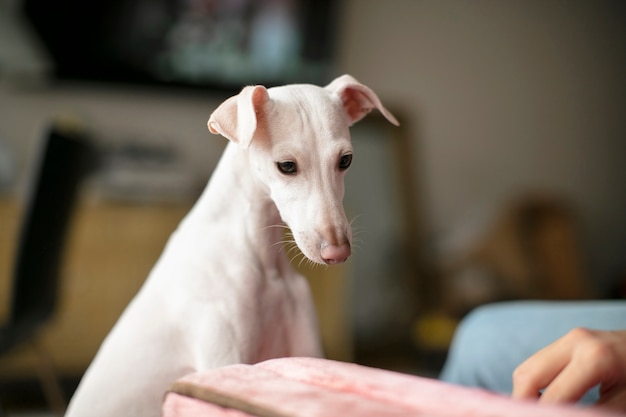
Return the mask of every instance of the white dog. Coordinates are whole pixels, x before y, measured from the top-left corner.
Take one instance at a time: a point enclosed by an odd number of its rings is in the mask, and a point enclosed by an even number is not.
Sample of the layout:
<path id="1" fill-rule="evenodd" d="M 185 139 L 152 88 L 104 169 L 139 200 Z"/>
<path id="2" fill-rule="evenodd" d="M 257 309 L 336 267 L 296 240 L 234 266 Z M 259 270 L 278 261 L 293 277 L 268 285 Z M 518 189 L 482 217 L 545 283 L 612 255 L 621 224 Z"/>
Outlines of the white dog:
<path id="1" fill-rule="evenodd" d="M 282 247 L 284 239 L 283 221 L 290 227 L 296 244 L 307 258 L 319 264 L 335 264 L 345 261 L 351 253 L 351 230 L 343 208 L 344 175 L 352 160 L 349 126 L 377 107 L 391 123 L 399 123 L 382 105 L 374 92 L 345 74 L 324 88 L 311 85 L 290 85 L 267 89 L 262 86 L 245 87 L 239 95 L 229 98 L 214 111 L 207 124 L 211 132 L 225 136 L 230 142 L 201 197 L 174 233 L 145 283 L 104 342 L 81 382 L 69 406 L 66 416 L 134 416 L 158 416 L 164 394 L 173 381 L 188 373 L 235 363 L 252 363 L 271 358 L 289 356 L 321 356 L 315 311 L 306 281 L 291 268 Z"/>

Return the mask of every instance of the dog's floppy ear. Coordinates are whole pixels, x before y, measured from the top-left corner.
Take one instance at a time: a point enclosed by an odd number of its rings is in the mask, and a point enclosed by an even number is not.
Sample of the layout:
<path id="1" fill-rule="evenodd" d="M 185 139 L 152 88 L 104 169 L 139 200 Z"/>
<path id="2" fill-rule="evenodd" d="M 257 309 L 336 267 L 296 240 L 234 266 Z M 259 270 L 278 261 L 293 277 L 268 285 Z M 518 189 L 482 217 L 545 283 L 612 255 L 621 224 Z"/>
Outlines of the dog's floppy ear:
<path id="1" fill-rule="evenodd" d="M 265 87 L 259 85 L 244 87 L 238 95 L 231 97 L 222 103 L 211 115 L 208 121 L 208 127 L 211 133 L 216 134 L 220 134 L 244 148 L 249 146 L 256 131 L 263 106 L 269 98 L 268 93 Z"/>
<path id="2" fill-rule="evenodd" d="M 360 83 L 351 76 L 346 74 L 339 77 L 334 80 L 324 88 L 337 94 L 341 99 L 345 111 L 349 119 L 351 125 L 357 122 L 367 115 L 372 109 L 377 108 L 384 116 L 388 121 L 397 126 L 400 124 L 393 115 L 383 106 L 378 97 L 370 88 Z"/>

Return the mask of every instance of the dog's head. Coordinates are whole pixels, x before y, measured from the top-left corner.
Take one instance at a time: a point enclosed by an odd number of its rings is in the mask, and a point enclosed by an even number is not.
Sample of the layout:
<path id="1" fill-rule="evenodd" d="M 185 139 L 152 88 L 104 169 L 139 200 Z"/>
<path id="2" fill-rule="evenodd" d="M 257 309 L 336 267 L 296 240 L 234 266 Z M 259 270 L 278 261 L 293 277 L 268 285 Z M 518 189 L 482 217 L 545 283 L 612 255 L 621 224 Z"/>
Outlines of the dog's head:
<path id="1" fill-rule="evenodd" d="M 260 182 L 266 186 L 284 222 L 290 227 L 297 245 L 305 256 L 316 263 L 329 264 L 344 262 L 351 253 L 351 229 L 343 208 L 344 176 L 351 163 L 353 152 L 348 128 L 376 107 L 391 123 L 398 124 L 393 115 L 386 110 L 374 92 L 347 74 L 336 79 L 325 87 L 303 84 L 289 85 L 267 89 L 262 86 L 247 86 L 239 94 L 228 99 L 215 110 L 208 121 L 209 131 L 222 135 L 249 151 L 250 164 Z"/>

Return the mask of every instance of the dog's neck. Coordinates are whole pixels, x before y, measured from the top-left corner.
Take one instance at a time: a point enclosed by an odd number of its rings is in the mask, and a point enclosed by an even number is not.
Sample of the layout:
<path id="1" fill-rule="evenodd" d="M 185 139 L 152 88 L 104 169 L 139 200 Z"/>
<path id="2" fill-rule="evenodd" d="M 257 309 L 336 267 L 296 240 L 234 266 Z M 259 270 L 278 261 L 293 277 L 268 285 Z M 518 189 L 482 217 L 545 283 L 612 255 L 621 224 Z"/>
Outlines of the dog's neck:
<path id="1" fill-rule="evenodd" d="M 247 152 L 233 143 L 229 143 L 212 176 L 209 184 L 181 226 L 180 233 L 195 235 L 196 245 L 212 250 L 206 243 L 210 240 L 218 243 L 223 249 L 219 252 L 224 256 L 231 257 L 233 262 L 247 262 L 252 267 L 260 267 L 268 274 L 284 275 L 291 270 L 284 248 L 284 227 L 277 208 L 269 195 L 269 191 L 254 178 L 249 168 Z M 216 234 L 222 235 L 223 239 L 215 239 Z"/>

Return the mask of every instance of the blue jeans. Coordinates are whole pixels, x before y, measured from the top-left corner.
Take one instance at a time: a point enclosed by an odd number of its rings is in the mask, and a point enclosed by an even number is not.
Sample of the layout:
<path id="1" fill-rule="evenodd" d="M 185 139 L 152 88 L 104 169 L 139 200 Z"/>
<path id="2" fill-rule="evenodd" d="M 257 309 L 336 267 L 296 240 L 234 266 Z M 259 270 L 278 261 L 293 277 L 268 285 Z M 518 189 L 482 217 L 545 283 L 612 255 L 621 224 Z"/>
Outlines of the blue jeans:
<path id="1" fill-rule="evenodd" d="M 512 390 L 512 373 L 515 368 L 534 353 L 561 337 L 575 327 L 585 327 L 597 330 L 613 330 L 626 329 L 626 301 L 620 300 L 566 302 L 522 301 L 495 303 L 477 308 L 462 320 L 456 331 L 451 347 L 440 377 L 444 381 L 467 386 L 478 387 L 505 394 L 510 394 Z M 594 403 L 598 398 L 597 386 L 585 395 L 581 402 L 587 404 Z"/>

